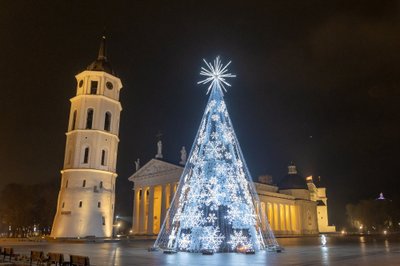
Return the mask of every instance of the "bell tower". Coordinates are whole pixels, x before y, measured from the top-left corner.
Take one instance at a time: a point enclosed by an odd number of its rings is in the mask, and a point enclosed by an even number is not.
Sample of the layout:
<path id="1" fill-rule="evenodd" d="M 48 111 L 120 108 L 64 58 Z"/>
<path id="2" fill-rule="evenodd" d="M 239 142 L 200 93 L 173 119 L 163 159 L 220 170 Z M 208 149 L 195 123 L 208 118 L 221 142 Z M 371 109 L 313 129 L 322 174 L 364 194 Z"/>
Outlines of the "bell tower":
<path id="1" fill-rule="evenodd" d="M 111 237 L 112 233 L 115 202 L 115 183 L 117 175 L 116 168 L 120 114 L 122 109 L 119 99 L 119 94 L 122 87 L 121 81 L 115 74 L 107 58 L 106 47 L 106 39 L 104 35 L 101 40 L 98 56 L 84 71 L 76 75 L 77 85 L 77 93 L 72 99 L 68 127 L 66 135 L 66 145 L 63 170 L 61 172 L 61 185 L 58 198 L 57 211 L 55 215 L 51 236 L 56 238 L 58 237 L 75 238 L 88 236 L 103 237 Z"/>

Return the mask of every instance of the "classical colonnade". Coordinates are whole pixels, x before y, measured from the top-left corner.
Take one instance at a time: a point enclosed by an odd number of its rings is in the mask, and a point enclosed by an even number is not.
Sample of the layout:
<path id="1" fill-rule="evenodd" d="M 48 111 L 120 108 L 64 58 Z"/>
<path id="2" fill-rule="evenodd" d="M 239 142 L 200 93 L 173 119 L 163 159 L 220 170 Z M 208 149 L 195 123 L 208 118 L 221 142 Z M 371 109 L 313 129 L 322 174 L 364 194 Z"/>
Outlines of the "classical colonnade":
<path id="1" fill-rule="evenodd" d="M 145 186 L 135 188 L 134 195 L 134 205 L 133 234 L 144 234 L 149 235 L 158 234 L 167 211 L 177 188 L 177 183 L 169 183 L 153 186 Z M 261 211 L 261 221 L 264 230 L 267 226 L 266 219 L 267 217 L 271 228 L 275 232 L 282 234 L 294 234 L 299 233 L 300 229 L 299 210 L 297 205 L 277 202 L 269 202 L 264 200 L 256 207 L 259 214 Z"/>
<path id="2" fill-rule="evenodd" d="M 300 229 L 298 215 L 298 206 L 291 204 L 280 203 L 272 202 L 267 202 L 261 201 L 259 208 L 259 213 L 261 210 L 261 218 L 263 229 L 266 229 L 267 224 L 266 223 L 266 218 L 268 218 L 269 223 L 272 230 L 276 232 L 289 234 L 293 233 L 297 233 Z"/>
<path id="3" fill-rule="evenodd" d="M 167 184 L 163 184 L 154 186 L 147 186 L 135 188 L 134 194 L 133 231 L 134 234 L 145 234 L 149 235 L 158 234 L 163 221 L 177 188 L 177 183 L 171 183 Z"/>

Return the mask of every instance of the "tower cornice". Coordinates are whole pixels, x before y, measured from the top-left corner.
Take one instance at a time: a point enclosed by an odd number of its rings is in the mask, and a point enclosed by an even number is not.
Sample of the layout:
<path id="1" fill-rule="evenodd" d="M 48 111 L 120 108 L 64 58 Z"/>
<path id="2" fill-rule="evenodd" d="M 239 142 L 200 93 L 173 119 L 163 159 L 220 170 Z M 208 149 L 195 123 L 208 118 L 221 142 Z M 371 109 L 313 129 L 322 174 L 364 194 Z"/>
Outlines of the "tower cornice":
<path id="1" fill-rule="evenodd" d="M 109 171 L 92 168 L 67 168 L 60 171 L 61 173 L 62 174 L 70 172 L 91 172 L 105 174 L 109 174 L 113 176 L 113 177 L 117 177 L 118 175 L 117 173 Z"/>
<path id="2" fill-rule="evenodd" d="M 117 142 L 121 141 L 120 140 L 118 136 L 109 132 L 101 130 L 91 129 L 74 129 L 76 130 L 72 130 L 65 133 L 66 136 L 71 135 L 75 133 L 85 133 L 92 132 L 101 133 L 107 136 L 116 138 Z"/>
<path id="3" fill-rule="evenodd" d="M 106 100 L 115 104 L 118 105 L 119 109 L 119 111 L 123 111 L 121 110 L 123 109 L 121 103 L 118 101 L 106 96 L 97 94 L 96 95 L 86 94 L 79 94 L 81 95 L 77 95 L 70 99 L 70 101 L 71 103 L 80 99 L 83 98 L 99 99 L 100 98 Z"/>

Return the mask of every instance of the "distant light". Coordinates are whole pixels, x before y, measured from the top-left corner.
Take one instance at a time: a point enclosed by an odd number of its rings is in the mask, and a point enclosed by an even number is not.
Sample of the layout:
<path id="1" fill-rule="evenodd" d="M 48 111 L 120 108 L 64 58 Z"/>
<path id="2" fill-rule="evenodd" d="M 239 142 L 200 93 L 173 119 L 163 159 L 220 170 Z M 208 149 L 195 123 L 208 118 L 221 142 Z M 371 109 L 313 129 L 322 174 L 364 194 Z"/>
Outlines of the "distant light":
<path id="1" fill-rule="evenodd" d="M 133 230 L 130 230 L 129 233 L 132 234 L 133 232 Z"/>
<path id="2" fill-rule="evenodd" d="M 341 234 L 346 234 L 346 232 L 347 231 L 343 230 L 342 229 Z"/>
<path id="3" fill-rule="evenodd" d="M 387 230 L 384 230 L 383 233 L 385 236 L 387 234 Z"/>
<path id="4" fill-rule="evenodd" d="M 363 229 L 363 225 L 360 225 L 359 229 L 362 230 Z"/>
<path id="5" fill-rule="evenodd" d="M 121 225 L 121 223 L 118 223 L 117 226 L 120 227 Z"/>
<path id="6" fill-rule="evenodd" d="M 327 242 L 326 236 L 325 235 L 321 235 L 321 242 L 322 246 L 325 246 Z"/>

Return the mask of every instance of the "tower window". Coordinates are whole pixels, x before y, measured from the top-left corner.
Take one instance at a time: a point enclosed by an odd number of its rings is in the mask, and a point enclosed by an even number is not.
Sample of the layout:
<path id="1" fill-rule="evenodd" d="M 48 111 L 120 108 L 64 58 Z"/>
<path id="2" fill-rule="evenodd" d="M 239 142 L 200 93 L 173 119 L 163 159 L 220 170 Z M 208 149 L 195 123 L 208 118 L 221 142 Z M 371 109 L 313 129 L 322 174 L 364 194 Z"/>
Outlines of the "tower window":
<path id="1" fill-rule="evenodd" d="M 94 113 L 93 108 L 92 110 L 91 108 L 87 110 L 86 128 L 87 129 L 92 129 L 93 115 Z"/>
<path id="2" fill-rule="evenodd" d="M 79 208 L 83 207 L 82 206 L 82 201 L 79 201 Z"/>
<path id="3" fill-rule="evenodd" d="M 100 189 L 104 188 L 103 187 L 103 181 L 101 181 L 99 185 Z"/>
<path id="4" fill-rule="evenodd" d="M 90 92 L 90 94 L 97 94 L 98 81 L 91 81 Z"/>
<path id="5" fill-rule="evenodd" d="M 73 113 L 72 123 L 71 130 L 75 130 L 76 122 L 77 112 L 76 109 Z"/>
<path id="6" fill-rule="evenodd" d="M 102 216 L 102 225 L 105 225 L 105 218 L 106 217 Z"/>
<path id="7" fill-rule="evenodd" d="M 65 202 L 62 203 L 62 208 L 64 208 L 65 204 Z"/>
<path id="8" fill-rule="evenodd" d="M 68 188 L 68 181 L 70 180 L 67 179 L 65 187 Z"/>
<path id="9" fill-rule="evenodd" d="M 105 114 L 104 129 L 106 131 L 110 131 L 111 123 L 111 114 L 110 112 L 106 112 Z"/>
<path id="10" fill-rule="evenodd" d="M 104 166 L 106 165 L 106 151 L 104 150 L 102 150 L 101 161 L 101 165 Z"/>
<path id="11" fill-rule="evenodd" d="M 86 180 L 83 180 L 82 187 L 86 187 Z"/>
<path id="12" fill-rule="evenodd" d="M 101 202 L 98 202 L 98 205 L 97 205 L 99 209 L 101 206 Z"/>
<path id="13" fill-rule="evenodd" d="M 86 147 L 84 151 L 84 156 L 83 163 L 86 164 L 88 163 L 89 155 L 89 147 Z"/>

